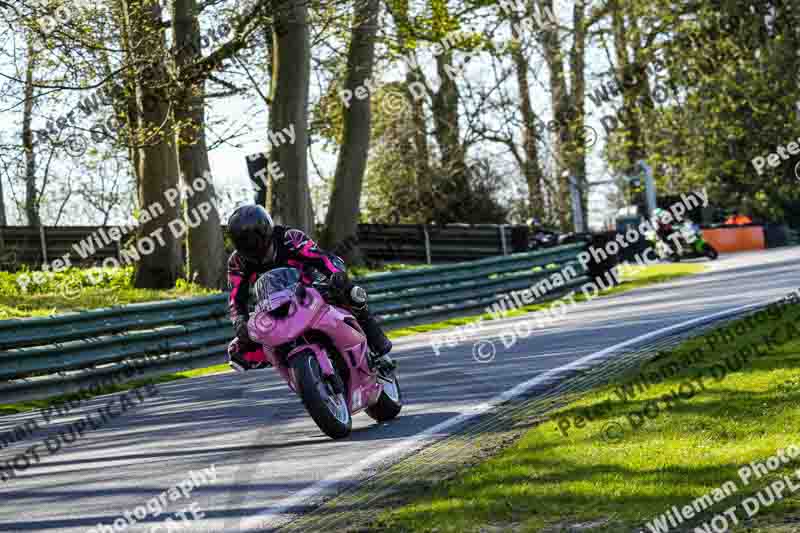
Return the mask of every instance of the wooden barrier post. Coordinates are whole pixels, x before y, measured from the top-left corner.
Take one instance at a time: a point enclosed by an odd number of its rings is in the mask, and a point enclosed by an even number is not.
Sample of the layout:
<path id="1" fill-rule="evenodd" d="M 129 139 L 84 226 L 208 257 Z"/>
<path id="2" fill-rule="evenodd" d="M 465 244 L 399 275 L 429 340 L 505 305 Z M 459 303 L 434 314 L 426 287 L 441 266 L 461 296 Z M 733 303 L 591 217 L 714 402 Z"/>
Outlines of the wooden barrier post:
<path id="1" fill-rule="evenodd" d="M 501 245 L 502 255 L 504 256 L 508 255 L 508 249 L 505 232 L 506 225 L 502 223 L 499 227 Z"/>
<path id="2" fill-rule="evenodd" d="M 427 225 L 423 225 L 424 238 L 425 242 L 426 260 L 428 265 L 432 264 L 431 252 L 430 237 L 428 230 Z"/>
<path id="3" fill-rule="evenodd" d="M 45 230 L 43 225 L 40 225 L 39 228 L 40 239 L 42 255 L 42 263 L 43 265 L 48 263 L 47 250 Z"/>

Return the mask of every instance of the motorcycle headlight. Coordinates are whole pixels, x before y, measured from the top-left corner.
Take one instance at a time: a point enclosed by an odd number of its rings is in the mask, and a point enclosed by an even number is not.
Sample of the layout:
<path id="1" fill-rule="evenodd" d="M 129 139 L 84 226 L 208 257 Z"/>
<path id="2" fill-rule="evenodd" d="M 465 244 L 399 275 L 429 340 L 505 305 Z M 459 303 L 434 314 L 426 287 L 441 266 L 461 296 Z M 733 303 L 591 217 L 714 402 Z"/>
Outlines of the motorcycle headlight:
<path id="1" fill-rule="evenodd" d="M 248 325 L 248 330 L 252 338 L 255 339 L 259 336 L 259 332 L 263 333 L 271 330 L 275 326 L 275 322 L 269 314 L 265 312 L 261 312 L 254 316 L 250 321 Z"/>

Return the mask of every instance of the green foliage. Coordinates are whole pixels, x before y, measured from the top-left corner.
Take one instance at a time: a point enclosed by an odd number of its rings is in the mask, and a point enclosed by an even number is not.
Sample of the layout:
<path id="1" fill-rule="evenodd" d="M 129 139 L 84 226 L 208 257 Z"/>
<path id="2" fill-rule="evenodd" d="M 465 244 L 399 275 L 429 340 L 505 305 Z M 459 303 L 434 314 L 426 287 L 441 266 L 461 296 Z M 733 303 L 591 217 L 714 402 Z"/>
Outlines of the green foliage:
<path id="1" fill-rule="evenodd" d="M 652 42 L 637 54 L 638 67 L 645 67 L 657 57 L 662 58 L 667 66 L 666 77 L 649 80 L 650 95 L 640 100 L 630 121 L 637 121 L 643 129 L 646 157 L 654 165 L 660 191 L 672 193 L 708 187 L 714 204 L 746 212 L 774 220 L 789 220 L 800 199 L 794 171 L 798 158 L 794 157 L 776 169 L 766 169 L 762 175 L 757 174 L 751 162 L 754 157 L 764 156 L 800 137 L 800 119 L 796 112 L 798 78 L 800 74 L 798 15 L 785 4 L 771 1 L 725 1 L 676 6 L 672 1 L 626 0 L 623 7 L 640 19 L 628 37 L 630 42 Z M 607 155 L 610 163 L 618 168 L 632 144 L 626 123 L 612 136 Z M 657 87 L 666 91 L 668 98 L 653 99 Z M 764 10 L 773 10 L 778 16 L 770 23 Z"/>
<path id="2" fill-rule="evenodd" d="M 26 266 L 19 271 L 14 273 L 0 271 L 0 296 L 14 296 L 55 293 L 69 291 L 78 291 L 89 288 L 98 287 L 110 289 L 118 289 L 133 288 L 133 267 L 112 268 L 96 267 L 85 269 L 73 267 L 57 272 L 32 271 Z"/>
<path id="3" fill-rule="evenodd" d="M 210 290 L 200 285 L 193 281 L 182 278 L 179 278 L 176 282 L 175 289 L 179 292 L 191 293 L 196 294 L 204 294 L 206 293 L 211 294 L 217 291 Z"/>
<path id="4" fill-rule="evenodd" d="M 414 127 L 409 113 L 405 112 L 392 119 L 379 111 L 374 114 L 374 139 L 370 152 L 365 180 L 364 214 L 369 221 L 379 223 L 414 223 L 427 222 L 432 216 L 431 207 L 422 199 L 423 185 L 419 180 L 429 180 L 431 176 L 420 176 L 413 161 L 419 156 L 412 141 Z"/>
<path id="5" fill-rule="evenodd" d="M 49 316 L 55 314 L 143 302 L 213 294 L 219 291 L 207 289 L 184 279 L 178 279 L 175 289 L 167 290 L 137 289 L 133 287 L 133 267 L 117 268 L 102 268 L 96 267 L 87 269 L 71 268 L 57 273 L 25 270 L 14 273 L 0 272 L 0 320 L 38 316 Z"/>
<path id="6" fill-rule="evenodd" d="M 391 83 L 381 88 L 374 100 L 381 104 L 373 108 L 373 139 L 365 180 L 364 217 L 372 223 L 504 223 L 509 210 L 498 201 L 504 179 L 493 171 L 490 164 L 476 164 L 464 171 L 463 179 L 450 176 L 446 169 L 435 163 L 420 164 L 421 156 L 413 139 L 417 132 L 412 115 L 409 90 L 403 83 Z"/>

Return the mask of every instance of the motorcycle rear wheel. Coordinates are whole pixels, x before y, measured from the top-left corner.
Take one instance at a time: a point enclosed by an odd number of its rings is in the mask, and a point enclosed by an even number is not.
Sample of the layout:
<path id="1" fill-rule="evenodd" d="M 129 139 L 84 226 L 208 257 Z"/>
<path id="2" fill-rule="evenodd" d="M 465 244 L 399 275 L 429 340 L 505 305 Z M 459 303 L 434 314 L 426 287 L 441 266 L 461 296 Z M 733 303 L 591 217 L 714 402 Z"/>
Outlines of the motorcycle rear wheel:
<path id="1" fill-rule="evenodd" d="M 390 375 L 386 376 L 387 380 L 391 380 L 391 384 L 384 381 L 384 388 L 376 404 L 366 409 L 366 413 L 372 418 L 378 422 L 385 422 L 393 419 L 397 417 L 402 409 L 403 405 L 403 397 L 398 378 L 394 372 Z"/>
<path id="2" fill-rule="evenodd" d="M 325 434 L 334 439 L 340 439 L 348 436 L 352 428 L 352 417 L 347 406 L 344 394 L 334 392 L 329 382 L 324 377 L 318 362 L 314 354 L 310 349 L 295 355 L 292 359 L 291 364 L 299 389 L 300 395 L 304 405 L 312 418 L 318 426 Z"/>

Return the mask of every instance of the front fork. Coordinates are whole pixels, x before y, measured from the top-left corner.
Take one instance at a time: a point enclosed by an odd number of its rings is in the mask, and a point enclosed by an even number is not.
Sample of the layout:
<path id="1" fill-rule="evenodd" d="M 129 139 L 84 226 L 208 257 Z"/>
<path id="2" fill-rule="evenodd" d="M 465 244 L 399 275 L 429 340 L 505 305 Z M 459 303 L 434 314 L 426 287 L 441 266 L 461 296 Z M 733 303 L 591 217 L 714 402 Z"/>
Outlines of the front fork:
<path id="1" fill-rule="evenodd" d="M 325 349 L 317 344 L 308 344 L 296 348 L 287 355 L 287 366 L 291 369 L 291 359 L 296 355 L 307 350 L 312 350 L 323 374 L 323 377 L 330 386 L 333 393 L 338 394 L 345 392 L 345 386 L 340 376 L 336 373 Z M 294 376 L 292 376 L 293 388 L 296 392 L 297 388 Z"/>

